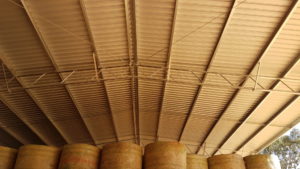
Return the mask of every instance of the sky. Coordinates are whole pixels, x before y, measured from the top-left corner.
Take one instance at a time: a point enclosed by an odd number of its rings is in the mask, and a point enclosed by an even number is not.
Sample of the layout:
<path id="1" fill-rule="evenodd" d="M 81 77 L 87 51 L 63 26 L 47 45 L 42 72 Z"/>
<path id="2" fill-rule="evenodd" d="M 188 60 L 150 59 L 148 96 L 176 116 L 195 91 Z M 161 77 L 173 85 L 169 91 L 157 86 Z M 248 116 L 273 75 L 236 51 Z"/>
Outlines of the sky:
<path id="1" fill-rule="evenodd" d="M 299 123 L 296 125 L 284 134 L 284 135 L 288 135 L 292 129 L 296 128 L 300 130 L 300 123 Z"/>

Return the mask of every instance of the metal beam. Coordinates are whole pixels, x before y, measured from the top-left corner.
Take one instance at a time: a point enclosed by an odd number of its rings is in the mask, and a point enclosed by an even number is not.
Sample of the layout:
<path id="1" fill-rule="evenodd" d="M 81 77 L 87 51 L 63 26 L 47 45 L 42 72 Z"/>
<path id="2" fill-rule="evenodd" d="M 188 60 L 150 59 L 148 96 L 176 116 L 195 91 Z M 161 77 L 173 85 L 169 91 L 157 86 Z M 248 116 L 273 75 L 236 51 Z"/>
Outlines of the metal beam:
<path id="1" fill-rule="evenodd" d="M 255 69 L 258 63 L 262 60 L 273 44 L 283 28 L 291 16 L 295 9 L 296 9 L 299 2 L 298 0 L 294 0 L 294 1 L 289 9 L 279 24 L 276 28 L 271 37 L 261 51 L 256 60 L 249 70 L 247 74 L 251 74 L 251 72 L 255 71 Z M 241 90 L 237 90 L 232 97 L 228 103 L 225 107 L 218 120 L 217 121 L 211 128 L 204 140 L 200 145 L 201 145 L 198 150 L 197 153 L 199 153 L 204 142 L 206 142 L 208 138 L 213 130 L 215 126 L 219 124 L 229 108 L 234 102 L 238 95 L 240 91 Z M 241 86 L 243 87 L 246 85 L 248 78 L 246 78 L 242 84 Z"/>
<path id="2" fill-rule="evenodd" d="M 25 90 L 27 94 L 31 97 L 33 101 L 40 110 L 42 110 L 42 111 L 45 116 L 50 122 L 58 132 L 66 143 L 69 143 L 66 137 L 65 138 L 63 134 L 62 134 L 63 132 L 56 126 L 54 122 L 47 114 L 44 108 L 39 103 L 39 102 L 34 96 L 30 90 L 25 88 L 24 90 Z M 21 85 L 23 84 L 22 79 L 17 76 L 16 77 L 16 72 L 13 71 L 12 67 L 10 67 L 11 65 L 10 66 L 4 57 L 0 55 L 0 58 L 2 61 L 6 66 L 11 73 L 16 79 L 21 86 L 23 87 L 25 87 Z"/>
<path id="3" fill-rule="evenodd" d="M 132 107 L 133 117 L 134 127 L 134 131 L 135 139 L 137 144 L 140 144 L 140 137 L 139 116 L 139 104 L 138 99 L 139 101 L 138 94 L 138 81 L 139 80 L 134 77 L 137 76 L 138 72 L 136 65 L 137 65 L 137 45 L 136 47 L 137 41 L 136 36 L 137 36 L 136 32 L 135 7 L 135 1 L 133 0 L 124 0 L 124 5 L 126 20 L 126 24 L 127 42 L 128 48 L 129 64 L 129 68 L 131 76 L 131 81 Z M 133 9 L 133 13 L 134 14 L 130 15 L 130 7 L 132 11 Z M 131 19 L 129 18 L 132 18 L 133 24 L 131 24 Z"/>
<path id="4" fill-rule="evenodd" d="M 29 7 L 25 1 L 26 0 L 21 0 L 22 3 L 26 12 L 30 19 L 32 24 L 36 31 L 38 36 L 42 43 L 44 48 L 50 59 L 55 70 L 56 71 L 60 70 L 59 69 L 59 68 L 55 61 L 53 57 L 53 55 L 46 42 L 44 39 L 44 38 L 36 23 L 36 22 L 33 17 L 33 14 L 30 12 Z M 69 96 L 77 110 L 78 110 L 80 116 L 84 124 L 87 129 L 88 133 L 91 137 L 94 143 L 95 145 L 96 143 L 89 130 L 87 127 L 87 123 L 82 116 L 82 114 L 79 109 L 77 104 L 76 104 L 75 100 L 72 95 L 70 90 L 66 85 L 65 88 L 67 92 L 68 92 Z M 62 74 L 58 73 L 59 76 L 62 83 L 64 82 L 64 78 L 63 78 Z M 74 71 L 70 74 L 72 75 L 74 72 Z"/>
<path id="5" fill-rule="evenodd" d="M 237 130 L 244 126 L 247 122 L 252 116 L 257 109 L 266 101 L 269 96 L 270 98 L 271 93 L 266 93 L 260 100 L 258 104 L 253 108 L 242 122 L 229 133 L 229 134 L 222 142 L 218 147 L 221 148 L 235 135 Z M 282 78 L 284 78 L 299 64 L 300 60 L 300 54 L 288 67 L 284 73 L 282 73 Z M 278 80 L 272 85 L 271 89 L 275 89 L 276 88 L 280 85 L 281 81 L 282 80 Z M 218 151 L 216 150 L 213 154 L 214 154 Z"/>
<path id="6" fill-rule="evenodd" d="M 234 0 L 232 3 L 231 8 L 228 14 L 225 22 L 222 29 L 217 41 L 216 45 L 215 45 L 214 49 L 207 66 L 205 71 L 209 71 L 216 57 L 216 55 L 220 46 L 221 42 L 228 27 L 228 25 L 231 19 L 234 12 L 235 6 L 236 5 L 238 0 Z M 201 93 L 203 86 L 198 86 L 197 92 L 196 95 L 195 95 L 188 113 L 187 118 L 186 118 L 182 129 L 178 140 L 180 143 L 182 140 L 182 139 L 192 115 L 193 112 L 198 99 Z M 206 80 L 208 75 L 209 74 L 205 73 L 202 78 L 203 79 L 202 82 L 203 84 Z"/>
<path id="7" fill-rule="evenodd" d="M 172 55 L 173 40 L 175 31 L 176 21 L 177 12 L 178 4 L 179 0 L 175 0 L 175 5 L 173 13 L 173 19 L 170 36 L 169 44 L 169 48 L 167 58 L 167 64 L 166 62 L 167 71 L 165 77 L 168 80 L 166 81 L 165 81 L 163 89 L 161 105 L 160 111 L 158 115 L 157 123 L 156 140 L 157 142 L 159 139 L 159 132 L 161 120 L 161 118 L 164 108 L 164 99 L 166 98 L 165 95 L 166 95 L 167 83 L 170 78 L 171 69 Z"/>
<path id="8" fill-rule="evenodd" d="M 264 126 L 261 127 L 257 130 L 249 137 L 248 136 L 247 140 L 242 143 L 236 150 L 237 151 L 239 151 L 246 145 L 255 137 L 262 131 L 273 123 L 276 119 L 280 117 L 280 115 L 294 103 L 299 99 L 299 96 L 294 96 L 294 97 L 290 99 L 287 103 L 266 122 Z"/>
<path id="9" fill-rule="evenodd" d="M 135 42 L 134 45 L 134 64 L 134 73 L 135 77 L 139 77 L 138 76 L 138 66 L 137 66 L 139 62 L 138 54 L 137 43 L 137 30 L 136 13 L 136 0 L 132 0 L 133 19 L 133 35 L 136 35 L 132 37 L 134 38 L 133 42 Z M 138 78 L 136 78 L 136 89 L 135 93 L 137 114 L 137 119 L 136 117 L 138 127 L 138 131 L 139 145 L 141 145 L 141 138 L 140 123 L 141 119 L 140 121 L 139 97 L 139 82 Z"/>
<path id="10" fill-rule="evenodd" d="M 100 55 L 96 49 L 94 35 L 92 31 L 91 32 L 91 28 L 87 13 L 86 14 L 87 9 L 86 8 L 85 2 L 84 0 L 80 0 L 80 4 L 87 27 L 91 41 L 92 41 L 92 47 L 94 51 L 96 56 L 99 59 L 96 59 L 96 65 L 100 65 L 100 67 L 102 67 L 101 64 L 100 60 L 99 62 Z M 116 124 L 115 117 L 114 113 L 112 112 L 111 105 L 108 93 L 107 87 L 105 82 L 103 80 L 103 84 L 105 93 L 105 97 L 107 98 L 108 104 L 108 108 L 112 119 L 113 129 L 116 137 L 116 141 L 118 142 L 120 141 L 119 136 L 119 135 Z M 100 76 L 98 77 L 103 79 L 103 73 L 104 72 L 100 71 L 99 75 Z"/>
<path id="11" fill-rule="evenodd" d="M 135 81 L 135 77 L 134 79 L 135 74 L 134 67 L 133 69 L 134 63 L 132 51 L 131 32 L 130 33 L 131 28 L 130 21 L 130 16 L 129 11 L 128 0 L 124 0 L 124 7 L 126 26 L 127 43 L 129 63 L 129 70 L 132 77 L 131 78 L 131 90 L 132 104 L 133 122 L 134 131 L 135 141 L 138 145 L 139 143 L 139 141 L 137 132 L 137 125 L 136 121 L 137 113 L 136 103 L 134 99 L 135 99 L 135 85 L 134 87 Z"/>

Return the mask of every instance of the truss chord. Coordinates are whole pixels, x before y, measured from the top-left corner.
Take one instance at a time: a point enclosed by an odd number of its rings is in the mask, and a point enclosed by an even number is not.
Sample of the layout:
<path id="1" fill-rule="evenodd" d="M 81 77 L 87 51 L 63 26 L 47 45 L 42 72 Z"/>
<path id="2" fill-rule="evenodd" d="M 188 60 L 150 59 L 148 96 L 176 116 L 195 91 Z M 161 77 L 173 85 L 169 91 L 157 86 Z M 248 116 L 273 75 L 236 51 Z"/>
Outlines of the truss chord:
<path id="1" fill-rule="evenodd" d="M 244 77 L 248 77 L 249 78 L 253 81 L 255 82 L 254 78 L 252 75 L 246 74 L 237 74 L 227 73 L 223 73 L 208 71 L 202 71 L 199 73 L 208 74 L 213 74 L 218 75 L 220 74 L 224 76 Z M 277 80 L 281 80 L 293 82 L 299 82 L 300 84 L 300 79 L 292 78 L 284 77 L 286 78 L 280 77 L 275 77 L 260 75 L 259 77 L 260 79 Z M 95 69 L 75 69 L 77 70 L 59 71 L 49 72 L 44 72 L 47 74 L 68 73 L 70 73 L 74 71 L 79 72 L 92 71 Z M 34 76 L 39 76 L 42 74 L 38 73 L 33 73 L 35 74 L 17 75 L 13 77 L 17 78 L 16 77 L 20 78 Z M 128 66 L 120 66 L 116 67 L 112 67 L 100 68 L 98 72 L 99 75 L 103 70 L 104 70 L 116 68 L 128 68 Z M 192 71 L 188 69 L 183 69 L 171 68 L 171 70 L 181 71 L 185 71 L 191 73 L 192 73 Z M 159 67 L 145 66 L 139 65 L 139 67 L 155 68 L 164 69 L 166 69 L 163 67 Z M 195 78 L 199 79 L 199 77 L 195 77 Z M 135 64 L 134 67 L 137 67 Z M 260 87 L 264 88 L 263 86 Z M 95 76 L 92 77 L 95 78 Z M 153 71 L 154 72 L 157 70 Z M 259 86 L 259 83 L 258 84 Z"/>
<path id="2" fill-rule="evenodd" d="M 239 0 L 234 0 L 231 5 L 231 8 L 228 14 L 222 29 L 219 35 L 218 39 L 211 56 L 210 55 L 210 59 L 208 63 L 205 71 L 209 71 L 216 57 L 217 52 L 221 43 L 224 34 L 225 34 L 228 27 L 228 24 L 230 21 L 235 8 L 237 8 L 241 3 L 237 5 L 237 1 Z M 203 86 L 198 86 L 198 88 L 191 105 L 189 110 L 188 115 L 184 122 L 184 124 L 180 133 L 178 140 L 179 142 L 182 141 L 183 136 L 185 132 L 193 112 L 198 99 L 201 93 L 202 89 Z M 205 83 L 208 74 L 206 73 L 205 72 L 202 78 L 202 83 Z"/>
<path id="3" fill-rule="evenodd" d="M 170 79 L 169 82 L 174 83 L 189 85 L 204 86 L 212 88 L 236 89 L 252 91 L 255 92 L 267 92 L 265 93 L 277 92 L 287 94 L 296 95 L 300 95 L 300 92 L 291 92 L 289 89 L 288 91 L 284 90 L 266 89 L 257 89 L 253 91 L 253 87 L 230 86 L 226 85 L 209 83 L 194 82 L 182 80 L 178 80 Z M 20 87 L 11 87 L 10 90 L 13 91 L 24 90 L 41 88 L 45 88 L 54 86 L 65 85 L 78 85 L 91 83 L 95 83 L 97 82 L 93 80 L 94 76 L 89 80 L 62 84 L 58 83 L 49 83 L 45 85 Z M 99 79 L 101 81 L 115 81 L 124 80 L 132 78 L 131 76 L 127 76 L 121 77 L 121 76 L 117 78 L 113 78 Z M 147 76 L 134 76 L 135 79 L 151 80 L 158 81 L 167 81 L 167 79 L 154 78 L 150 78 Z M 4 92 L 8 90 L 0 90 L 0 92 Z"/>
<path id="4" fill-rule="evenodd" d="M 262 49 L 257 59 L 253 65 L 252 65 L 247 74 L 251 74 L 255 69 L 256 65 L 263 59 L 265 55 L 269 50 L 283 28 L 291 16 L 291 15 L 296 8 L 299 1 L 298 0 L 294 0 L 293 4 L 291 6 L 288 11 L 275 29 L 273 33 L 268 41 Z M 228 109 L 234 102 L 238 95 L 240 91 L 239 88 L 233 95 L 224 109 L 221 113 L 219 117 L 221 117 L 218 119 L 222 119 L 222 118 L 226 113 Z M 219 121 L 217 121 L 217 122 L 213 124 L 206 136 L 204 140 L 204 142 L 208 139 L 216 125 L 218 125 Z M 248 78 L 246 78 L 246 80 L 242 82 L 241 88 L 242 87 L 244 87 L 246 85 Z M 201 146 L 200 146 L 198 152 L 201 148 Z"/>
<path id="5" fill-rule="evenodd" d="M 163 113 L 164 109 L 164 101 L 166 97 L 167 82 L 170 80 L 171 69 L 172 55 L 172 49 L 174 42 L 173 43 L 174 39 L 172 38 L 174 38 L 176 22 L 177 11 L 179 0 L 175 0 L 173 15 L 173 20 L 171 30 L 169 43 L 169 47 L 168 51 L 166 67 L 167 67 L 167 71 L 165 75 L 166 80 L 167 79 L 164 84 L 162 92 L 163 92 L 162 95 L 161 103 L 160 107 L 160 111 L 158 115 L 157 124 L 156 135 L 156 139 L 158 142 L 159 138 L 159 133 L 160 129 L 161 117 Z"/>

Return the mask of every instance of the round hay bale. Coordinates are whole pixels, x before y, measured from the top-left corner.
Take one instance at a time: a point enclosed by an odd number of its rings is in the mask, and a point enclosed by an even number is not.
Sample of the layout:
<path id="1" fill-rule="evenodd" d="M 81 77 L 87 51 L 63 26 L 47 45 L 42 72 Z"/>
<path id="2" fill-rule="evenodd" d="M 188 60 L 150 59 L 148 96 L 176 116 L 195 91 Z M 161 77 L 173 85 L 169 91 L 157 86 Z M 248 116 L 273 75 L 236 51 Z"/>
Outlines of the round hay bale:
<path id="1" fill-rule="evenodd" d="M 86 144 L 70 144 L 64 146 L 62 152 L 60 159 L 59 165 L 58 169 L 98 169 L 99 162 L 100 156 L 100 149 L 97 147 L 92 145 Z"/>
<path id="2" fill-rule="evenodd" d="M 208 165 L 207 158 L 204 156 L 193 154 L 187 154 L 187 169 L 208 169 Z"/>
<path id="3" fill-rule="evenodd" d="M 56 169 L 57 167 L 58 162 L 60 153 L 60 149 L 56 147 L 47 146 L 41 145 L 25 145 L 20 148 L 18 154 L 15 166 L 15 169 Z"/>
<path id="4" fill-rule="evenodd" d="M 280 162 L 277 156 L 273 155 L 251 155 L 244 158 L 244 159 L 246 166 L 247 169 L 281 169 Z"/>
<path id="5" fill-rule="evenodd" d="M 142 167 L 142 148 L 138 145 L 132 143 L 118 142 L 120 143 L 115 143 L 109 144 L 104 146 L 101 155 L 101 160 L 100 169 L 125 169 L 123 168 L 130 169 L 141 169 Z"/>
<path id="6" fill-rule="evenodd" d="M 184 145 L 177 142 L 158 142 L 149 144 L 145 147 L 144 162 L 144 169 L 182 169 L 186 168 L 186 150 Z"/>
<path id="7" fill-rule="evenodd" d="M 243 157 L 239 155 L 235 154 L 224 154 L 222 155 L 218 155 L 208 158 L 209 168 L 210 169 L 245 169 L 245 165 L 243 159 Z"/>
<path id="8" fill-rule="evenodd" d="M 0 169 L 13 169 L 14 164 L 16 159 L 17 154 L 17 150 L 12 148 L 0 146 Z"/>

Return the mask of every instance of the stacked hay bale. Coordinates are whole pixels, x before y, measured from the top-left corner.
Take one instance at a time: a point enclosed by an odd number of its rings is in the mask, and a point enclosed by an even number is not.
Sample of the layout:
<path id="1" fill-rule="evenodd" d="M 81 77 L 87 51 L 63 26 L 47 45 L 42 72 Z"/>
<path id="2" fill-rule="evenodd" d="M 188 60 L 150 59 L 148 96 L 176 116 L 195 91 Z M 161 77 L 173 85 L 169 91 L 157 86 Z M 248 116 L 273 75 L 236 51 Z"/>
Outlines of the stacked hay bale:
<path id="1" fill-rule="evenodd" d="M 246 166 L 247 169 L 281 169 L 280 162 L 277 156 L 273 155 L 252 155 L 244 158 Z"/>
<path id="2" fill-rule="evenodd" d="M 63 147 L 58 169 L 98 169 L 99 162 L 100 156 L 100 150 L 98 147 L 86 144 L 71 144 Z"/>
<path id="3" fill-rule="evenodd" d="M 114 143 L 106 145 L 103 147 L 101 160 L 100 169 L 122 169 L 126 168 L 127 169 L 142 169 L 142 148 L 138 145 L 131 143 L 119 142 L 121 143 Z"/>
<path id="4" fill-rule="evenodd" d="M 145 147 L 144 162 L 144 169 L 185 169 L 186 167 L 186 152 L 185 147 L 184 145 L 177 142 L 157 142 L 155 143 L 149 144 Z"/>
<path id="5" fill-rule="evenodd" d="M 235 154 L 226 154 L 222 155 L 218 155 L 208 158 L 209 168 L 210 169 L 246 169 L 245 166 L 244 161 L 242 156 Z"/>
<path id="6" fill-rule="evenodd" d="M 186 169 L 208 169 L 208 165 L 207 158 L 204 156 L 202 156 L 194 154 L 187 154 L 187 165 Z"/>
<path id="7" fill-rule="evenodd" d="M 60 149 L 56 147 L 47 146 L 39 145 L 27 145 L 23 146 L 19 149 L 17 159 L 15 165 L 15 169 L 57 169 L 57 166 L 59 158 L 60 153 Z"/>
<path id="8" fill-rule="evenodd" d="M 13 169 L 14 164 L 16 159 L 17 154 L 17 150 L 12 148 L 0 146 L 0 169 Z"/>

